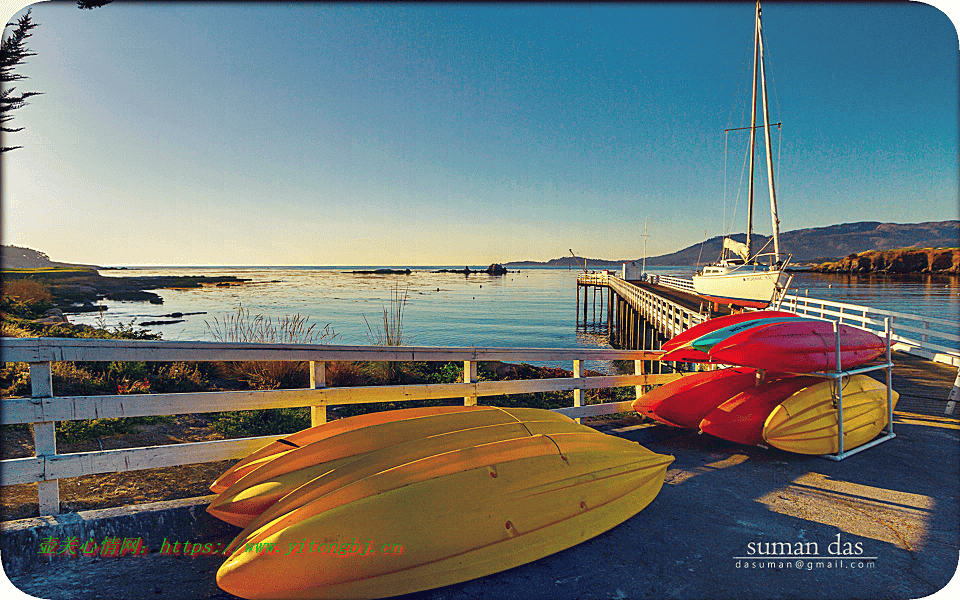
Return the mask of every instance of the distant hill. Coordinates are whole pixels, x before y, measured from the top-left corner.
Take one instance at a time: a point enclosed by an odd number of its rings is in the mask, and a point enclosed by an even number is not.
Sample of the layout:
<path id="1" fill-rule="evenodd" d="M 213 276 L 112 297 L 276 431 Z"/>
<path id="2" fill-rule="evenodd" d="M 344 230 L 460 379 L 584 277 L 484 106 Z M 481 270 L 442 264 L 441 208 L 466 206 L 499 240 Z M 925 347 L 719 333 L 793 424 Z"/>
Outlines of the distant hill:
<path id="1" fill-rule="evenodd" d="M 66 263 L 51 261 L 47 254 L 27 248 L 3 245 L 0 257 L 0 266 L 4 269 L 30 269 L 64 267 L 77 267 L 97 269 L 103 268 L 93 265 L 85 265 Z"/>
<path id="2" fill-rule="evenodd" d="M 953 248 L 960 247 L 960 220 L 903 224 L 873 222 L 859 222 L 781 232 L 780 239 L 781 253 L 793 254 L 793 264 L 820 262 L 839 259 L 851 254 L 872 250 L 886 250 L 911 247 L 925 248 L 949 247 Z M 722 246 L 722 235 L 707 239 L 703 244 L 697 244 L 673 253 L 646 258 L 647 265 L 696 265 L 699 257 L 701 263 L 710 262 L 719 256 Z M 505 263 L 506 267 L 541 266 L 583 266 L 583 258 L 575 259 L 571 256 L 554 259 L 546 262 L 525 261 Z M 587 258 L 587 267 L 618 266 L 625 262 L 642 260 L 638 257 L 621 260 Z M 760 248 L 768 241 L 769 237 L 754 234 L 754 248 Z M 729 236 L 743 243 L 746 238 L 745 232 Z M 772 243 L 768 250 L 772 252 Z"/>

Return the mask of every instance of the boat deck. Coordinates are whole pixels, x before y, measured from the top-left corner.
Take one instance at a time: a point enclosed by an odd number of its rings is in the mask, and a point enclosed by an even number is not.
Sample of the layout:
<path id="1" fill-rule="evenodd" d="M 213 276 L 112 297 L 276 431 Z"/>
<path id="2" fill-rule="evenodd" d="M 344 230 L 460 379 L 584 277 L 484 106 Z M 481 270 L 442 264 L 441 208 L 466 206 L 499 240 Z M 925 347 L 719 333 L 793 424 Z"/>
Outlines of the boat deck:
<path id="1" fill-rule="evenodd" d="M 800 590 L 806 598 L 886 597 L 923 597 L 946 585 L 957 568 L 959 532 L 956 504 L 960 491 L 960 420 L 942 416 L 956 369 L 897 353 L 894 383 L 902 397 L 895 415 L 895 439 L 838 462 L 763 448 L 742 446 L 690 431 L 647 422 L 632 414 L 588 423 L 604 432 L 637 442 L 654 451 L 675 456 L 660 495 L 642 512 L 612 530 L 567 550 L 509 571 L 408 597 L 423 600 L 450 600 L 492 598 L 576 599 L 585 598 L 791 598 Z M 216 586 L 215 575 L 222 558 L 170 556 L 152 552 L 146 556 L 93 559 L 62 559 L 39 570 L 13 576 L 16 586 L 32 595 L 52 599 L 118 598 L 144 600 L 164 597 L 234 599 Z M 815 542 L 821 560 L 797 556 L 774 560 L 765 555 L 777 541 L 804 552 Z M 838 547 L 855 553 L 850 555 L 831 556 Z"/>

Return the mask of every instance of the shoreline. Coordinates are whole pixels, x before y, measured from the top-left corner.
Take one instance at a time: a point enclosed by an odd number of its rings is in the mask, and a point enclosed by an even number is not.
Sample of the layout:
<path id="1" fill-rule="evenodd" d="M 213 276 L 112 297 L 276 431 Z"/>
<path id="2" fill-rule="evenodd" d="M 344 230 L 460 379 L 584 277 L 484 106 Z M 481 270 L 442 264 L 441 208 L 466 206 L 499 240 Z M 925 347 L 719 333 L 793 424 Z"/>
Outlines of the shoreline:
<path id="1" fill-rule="evenodd" d="M 49 288 L 53 305 L 65 313 L 97 312 L 106 308 L 93 303 L 105 300 L 146 302 L 157 305 L 163 304 L 162 296 L 148 290 L 165 289 L 188 289 L 209 286 L 227 287 L 247 283 L 252 279 L 233 276 L 208 276 L 202 275 L 107 277 L 94 270 L 64 269 L 25 269 L 21 270 L 3 270 L 2 281 L 13 281 L 23 279 L 33 280 L 43 284 Z"/>

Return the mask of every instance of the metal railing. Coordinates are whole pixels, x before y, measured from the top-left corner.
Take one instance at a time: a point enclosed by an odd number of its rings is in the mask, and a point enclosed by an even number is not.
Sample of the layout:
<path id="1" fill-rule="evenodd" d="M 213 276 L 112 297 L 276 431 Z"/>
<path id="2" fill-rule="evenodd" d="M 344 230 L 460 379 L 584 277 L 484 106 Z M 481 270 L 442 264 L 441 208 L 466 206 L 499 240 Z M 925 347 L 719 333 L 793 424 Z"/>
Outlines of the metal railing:
<path id="1" fill-rule="evenodd" d="M 575 418 L 630 411 L 631 401 L 584 405 L 584 390 L 636 385 L 636 395 L 641 395 L 645 386 L 662 384 L 678 378 L 677 374 L 645 374 L 643 361 L 657 361 L 662 352 L 611 349 L 469 348 L 347 346 L 41 338 L 1 338 L 3 361 L 30 363 L 31 398 L 3 398 L 0 402 L 0 424 L 32 424 L 35 444 L 35 456 L 0 460 L 0 486 L 38 482 L 38 499 L 41 515 L 59 514 L 59 480 L 64 478 L 237 459 L 284 435 L 280 435 L 63 454 L 57 452 L 56 423 L 60 421 L 183 414 L 290 407 L 311 407 L 311 423 L 317 425 L 326 421 L 326 406 L 347 404 L 463 398 L 464 405 L 476 405 L 478 397 L 537 392 L 573 391 L 573 406 L 554 410 Z M 52 383 L 53 363 L 65 361 L 309 361 L 311 387 L 302 389 L 57 397 Z M 340 388 L 326 386 L 326 361 L 463 361 L 463 383 L 420 384 Z M 573 362 L 573 377 L 529 380 L 477 381 L 478 361 L 569 361 Z M 634 360 L 634 375 L 584 377 L 584 360 Z"/>
<path id="2" fill-rule="evenodd" d="M 787 295 L 779 309 L 803 315 L 855 326 L 883 336 L 884 332 L 884 318 L 890 318 L 892 333 L 893 349 L 917 354 L 925 358 L 960 367 L 960 322 L 956 321 L 872 308 L 864 306 L 793 295 Z"/>

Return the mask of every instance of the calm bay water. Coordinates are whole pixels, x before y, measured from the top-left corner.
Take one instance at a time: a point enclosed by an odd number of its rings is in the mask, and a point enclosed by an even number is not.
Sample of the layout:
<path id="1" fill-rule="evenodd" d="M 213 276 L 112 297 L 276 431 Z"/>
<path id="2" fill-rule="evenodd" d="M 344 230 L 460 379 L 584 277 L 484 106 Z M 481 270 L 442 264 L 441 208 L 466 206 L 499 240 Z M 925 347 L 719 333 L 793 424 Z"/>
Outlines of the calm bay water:
<path id="1" fill-rule="evenodd" d="M 137 302 L 102 301 L 105 311 L 102 318 L 108 324 L 168 320 L 171 313 L 205 313 L 186 316 L 181 323 L 147 327 L 167 340 L 213 340 L 211 326 L 242 305 L 251 315 L 262 314 L 273 319 L 297 313 L 319 327 L 328 324 L 338 334 L 333 344 L 362 345 L 372 343 L 365 319 L 375 331 L 394 291 L 408 294 L 403 316 L 404 344 L 423 346 L 529 347 L 608 347 L 604 338 L 576 332 L 576 271 L 563 268 L 526 268 L 497 277 L 479 274 L 432 273 L 440 267 L 412 267 L 411 275 L 366 275 L 349 273 L 354 270 L 369 270 L 375 267 L 310 268 L 306 267 L 245 267 L 161 268 L 157 267 L 101 272 L 106 276 L 187 275 L 231 275 L 252 280 L 242 285 L 182 290 L 154 290 L 165 299 L 163 306 Z M 920 277 L 908 280 L 879 277 L 852 277 L 797 273 L 792 288 L 801 295 L 915 314 L 957 320 L 960 313 L 960 281 L 955 277 Z M 694 270 L 681 267 L 651 267 L 650 273 L 690 277 Z M 71 321 L 95 325 L 100 317 L 95 313 L 71 315 Z"/>

